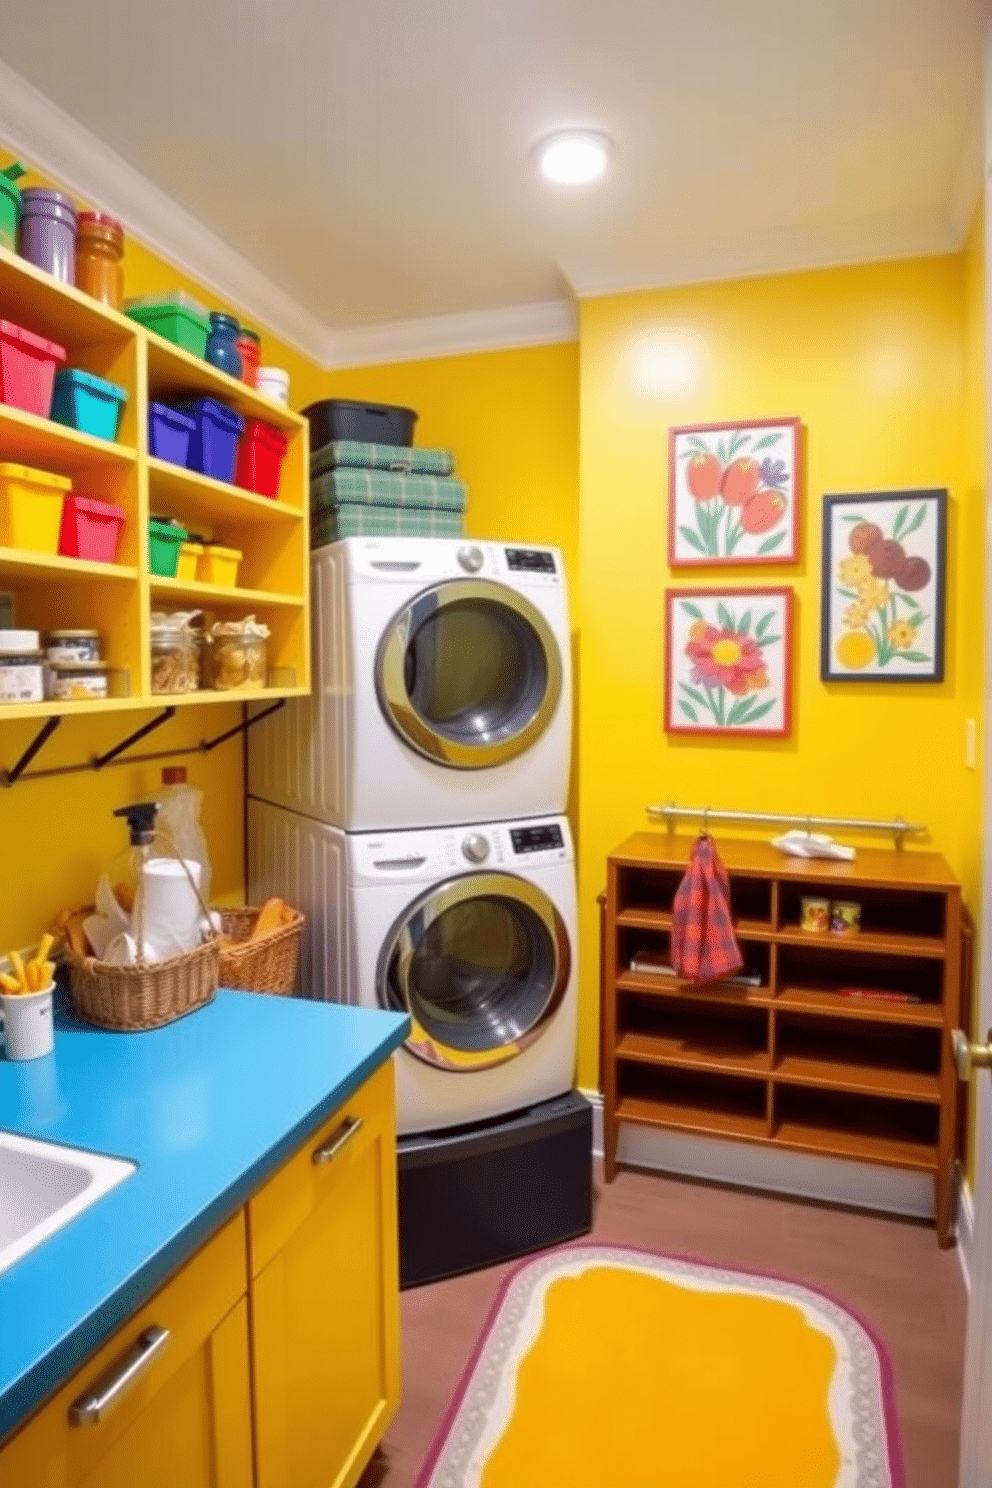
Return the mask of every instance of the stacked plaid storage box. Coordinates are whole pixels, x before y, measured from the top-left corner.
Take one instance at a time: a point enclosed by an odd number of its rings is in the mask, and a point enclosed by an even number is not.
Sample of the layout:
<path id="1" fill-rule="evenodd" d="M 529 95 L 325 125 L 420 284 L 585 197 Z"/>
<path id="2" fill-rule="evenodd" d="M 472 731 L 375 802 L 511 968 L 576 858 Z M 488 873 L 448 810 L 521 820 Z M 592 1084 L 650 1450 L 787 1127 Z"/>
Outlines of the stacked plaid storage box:
<path id="1" fill-rule="evenodd" d="M 453 477 L 454 462 L 450 451 L 350 441 L 334 441 L 317 450 L 311 458 L 311 546 L 316 548 L 349 536 L 378 536 L 457 537 L 463 535 L 468 492 L 465 483 Z"/>

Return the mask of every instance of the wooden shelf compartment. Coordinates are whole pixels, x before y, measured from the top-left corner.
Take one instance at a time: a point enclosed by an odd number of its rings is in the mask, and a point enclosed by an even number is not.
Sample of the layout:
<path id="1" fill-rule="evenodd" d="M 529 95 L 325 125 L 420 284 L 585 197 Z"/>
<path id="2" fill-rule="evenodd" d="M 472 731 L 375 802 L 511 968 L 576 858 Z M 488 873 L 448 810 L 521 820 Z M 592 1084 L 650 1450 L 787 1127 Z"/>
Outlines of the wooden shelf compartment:
<path id="1" fill-rule="evenodd" d="M 846 950 L 839 954 L 829 937 L 806 935 L 793 941 L 779 943 L 777 950 L 777 987 L 782 994 L 787 989 L 794 993 L 809 991 L 823 995 L 849 988 L 906 994 L 921 999 L 918 1003 L 884 1003 L 897 1014 L 903 1008 L 941 1009 L 946 968 L 943 958 L 930 957 L 908 958 L 871 949 L 865 937 L 836 937 Z M 892 1022 L 912 1021 L 894 1015 Z"/>
<path id="2" fill-rule="evenodd" d="M 775 1011 L 775 1060 L 771 1071 L 776 1081 L 868 1094 L 897 1096 L 907 1100 L 940 1103 L 941 1093 L 942 1030 L 907 1026 L 882 1026 L 863 1021 L 834 1018 L 825 1020 L 814 1015 Z"/>
<path id="3" fill-rule="evenodd" d="M 248 691 L 221 691 L 210 688 L 191 694 L 154 694 L 155 699 L 165 698 L 178 704 L 194 701 L 236 700 L 247 701 L 257 697 L 304 695 L 309 692 L 310 680 L 309 668 L 310 654 L 306 607 L 301 600 L 291 600 L 269 603 L 266 596 L 266 603 L 252 604 L 251 612 L 271 629 L 267 643 L 267 666 L 270 682 L 265 688 Z M 237 597 L 241 591 L 226 590 L 224 602 L 213 601 L 209 608 L 203 606 L 206 615 L 220 620 L 245 618 L 246 613 L 244 597 Z M 160 585 L 171 581 L 157 580 L 153 592 L 159 599 L 156 609 L 162 608 Z M 166 590 L 170 597 L 183 599 L 184 590 Z"/>
<path id="4" fill-rule="evenodd" d="M 136 338 L 137 323 L 72 286 L 64 284 L 15 253 L 0 247 L 0 301 L 5 307 L 5 318 L 66 348 L 69 355 L 66 365 L 82 365 L 76 358 L 80 348 L 108 342 L 122 342 Z"/>
<path id="5" fill-rule="evenodd" d="M 708 1135 L 737 1137 L 753 1140 L 768 1136 L 766 1079 L 624 1061 L 618 1067 L 617 1115 L 622 1120 L 632 1120 L 645 1125 L 680 1128 Z"/>
<path id="6" fill-rule="evenodd" d="M 0 462 L 18 463 L 42 469 L 69 478 L 82 489 L 83 483 L 96 477 L 103 479 L 108 468 L 117 465 L 134 465 L 137 450 L 131 444 L 101 439 L 0 402 Z"/>
<path id="7" fill-rule="evenodd" d="M 940 1029 L 944 1021 L 942 1009 L 939 1005 L 920 1003 L 903 1003 L 865 998 L 854 999 L 844 998 L 835 990 L 781 986 L 775 998 L 768 1000 L 778 1007 L 789 1011 L 816 1013 L 823 1016 L 855 1019 L 888 1024 L 917 1026 Z"/>
<path id="8" fill-rule="evenodd" d="M 775 1145 L 825 1156 L 873 1162 L 888 1166 L 936 1173 L 938 1166 L 939 1107 L 923 1103 L 795 1086 L 774 1085 L 772 1139 Z"/>
<path id="9" fill-rule="evenodd" d="M 619 922 L 627 924 L 641 923 L 650 924 L 657 915 L 669 922 L 675 895 L 684 876 L 684 868 L 647 870 L 636 867 L 624 867 L 618 873 L 617 913 Z M 773 884 L 770 879 L 756 878 L 735 880 L 731 885 L 731 912 L 737 934 L 762 934 L 774 929 L 773 908 Z"/>
<path id="10" fill-rule="evenodd" d="M 616 985 L 618 994 L 636 994 L 664 999 L 690 996 L 702 1005 L 713 1003 L 769 1009 L 776 1001 L 769 986 L 749 987 L 716 982 L 699 985 L 650 973 L 626 971 L 618 975 Z"/>
<path id="11" fill-rule="evenodd" d="M 307 696 L 308 689 L 301 686 L 273 686 L 264 688 L 227 691 L 212 689 L 201 689 L 195 692 L 180 694 L 153 694 L 142 706 L 156 707 L 173 706 L 180 707 L 206 704 L 264 702 L 280 699 Z M 133 700 L 129 706 L 135 707 Z"/>
<path id="12" fill-rule="evenodd" d="M 119 563 L 109 564 L 16 548 L 0 547 L 0 579 L 5 587 L 16 585 L 19 581 L 34 580 L 55 585 L 89 579 L 102 583 L 133 582 L 137 580 L 138 570 L 134 565 Z"/>
<path id="13" fill-rule="evenodd" d="M 670 931 L 673 917 L 671 912 L 641 907 L 631 907 L 617 913 L 617 925 L 623 928 L 636 928 L 659 931 Z M 739 940 L 753 939 L 770 941 L 776 938 L 771 922 L 734 917 L 733 922 L 735 934 Z"/>
<path id="14" fill-rule="evenodd" d="M 946 953 L 946 944 L 944 940 L 928 936 L 890 932 L 861 931 L 852 935 L 834 935 L 829 932 L 814 934 L 802 931 L 797 924 L 784 926 L 774 937 L 779 944 L 825 947 L 841 955 L 862 956 L 871 952 L 898 956 L 943 959 Z"/>
<path id="15" fill-rule="evenodd" d="M 636 993 L 624 996 L 617 1009 L 616 1059 L 674 1065 L 729 1073 L 766 1075 L 770 1067 L 768 1018 L 764 1010 L 743 1004 L 714 1001 L 702 1005 L 689 995 L 668 1000 Z"/>
<path id="16" fill-rule="evenodd" d="M 853 900 L 861 905 L 861 936 L 867 942 L 891 942 L 893 946 L 910 954 L 938 954 L 937 947 L 943 947 L 945 936 L 945 894 L 936 892 L 924 892 L 910 888 L 897 891 L 893 888 L 866 884 L 843 892 L 835 889 L 818 897 Z M 800 933 L 801 899 L 810 893 L 808 884 L 783 882 L 780 887 L 780 904 L 778 926 L 781 930 Z M 832 937 L 838 941 L 847 941 L 847 937 Z M 921 945 L 930 949 L 915 949 Z"/>
<path id="17" fill-rule="evenodd" d="M 217 522 L 233 522 L 240 526 L 255 526 L 306 517 L 303 508 L 283 499 L 269 498 L 153 457 L 148 457 L 150 502 L 153 513 L 177 518 L 189 527 L 197 528 Z"/>
<path id="18" fill-rule="evenodd" d="M 140 333 L 147 347 L 148 387 L 150 400 L 169 402 L 175 397 L 210 396 L 234 408 L 245 418 L 258 419 L 280 429 L 288 435 L 305 435 L 309 427 L 307 420 L 284 405 L 259 393 L 255 389 L 142 327 Z"/>
<path id="19" fill-rule="evenodd" d="M 617 939 L 616 969 L 618 976 L 632 975 L 655 982 L 678 986 L 678 980 L 662 969 L 655 971 L 635 968 L 634 963 L 641 957 L 650 958 L 669 970 L 671 954 L 670 916 L 668 925 L 652 925 L 646 928 L 639 925 L 618 924 Z M 744 970 L 759 977 L 759 986 L 767 990 L 771 987 L 771 946 L 767 938 L 756 938 L 742 941 L 742 952 L 745 958 Z M 683 984 L 691 987 L 692 995 L 703 995 L 712 985 Z"/>
<path id="20" fill-rule="evenodd" d="M 299 593 L 284 593 L 212 584 L 196 580 L 184 580 L 152 575 L 148 584 L 153 599 L 165 605 L 178 605 L 184 600 L 203 607 L 244 610 L 246 605 L 265 608 L 271 606 L 302 607 L 305 601 Z"/>

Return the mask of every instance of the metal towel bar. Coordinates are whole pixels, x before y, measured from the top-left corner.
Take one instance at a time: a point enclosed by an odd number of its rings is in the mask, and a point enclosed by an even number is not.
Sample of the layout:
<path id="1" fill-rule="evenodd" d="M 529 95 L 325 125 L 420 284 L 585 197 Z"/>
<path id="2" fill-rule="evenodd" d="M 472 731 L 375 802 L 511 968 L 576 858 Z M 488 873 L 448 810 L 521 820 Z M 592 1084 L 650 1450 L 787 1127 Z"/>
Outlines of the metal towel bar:
<path id="1" fill-rule="evenodd" d="M 897 848 L 902 849 L 906 834 L 924 833 L 928 830 L 925 824 L 906 821 L 900 817 L 887 821 L 853 818 L 828 817 L 728 810 L 709 807 L 687 807 L 670 802 L 663 805 L 653 805 L 646 808 L 649 816 L 666 820 L 673 831 L 677 818 L 701 819 L 707 825 L 710 817 L 752 824 L 777 824 L 802 827 L 811 832 L 815 828 L 838 828 L 851 830 L 888 832 L 893 834 Z"/>

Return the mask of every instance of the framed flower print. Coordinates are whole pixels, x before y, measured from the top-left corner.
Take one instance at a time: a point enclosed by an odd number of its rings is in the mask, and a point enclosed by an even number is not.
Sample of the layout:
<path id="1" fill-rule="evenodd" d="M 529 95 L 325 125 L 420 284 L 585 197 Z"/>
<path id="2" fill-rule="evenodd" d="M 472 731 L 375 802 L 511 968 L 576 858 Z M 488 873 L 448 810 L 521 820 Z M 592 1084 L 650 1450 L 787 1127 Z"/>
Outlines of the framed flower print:
<path id="1" fill-rule="evenodd" d="M 794 594 L 791 588 L 741 589 L 666 589 L 666 632 L 665 729 L 673 733 L 787 737 L 791 730 L 791 702 Z"/>
<path id="2" fill-rule="evenodd" d="M 675 427 L 669 430 L 669 564 L 672 568 L 691 566 L 759 565 L 797 562 L 799 554 L 799 513 L 802 500 L 800 419 L 793 417 Z"/>

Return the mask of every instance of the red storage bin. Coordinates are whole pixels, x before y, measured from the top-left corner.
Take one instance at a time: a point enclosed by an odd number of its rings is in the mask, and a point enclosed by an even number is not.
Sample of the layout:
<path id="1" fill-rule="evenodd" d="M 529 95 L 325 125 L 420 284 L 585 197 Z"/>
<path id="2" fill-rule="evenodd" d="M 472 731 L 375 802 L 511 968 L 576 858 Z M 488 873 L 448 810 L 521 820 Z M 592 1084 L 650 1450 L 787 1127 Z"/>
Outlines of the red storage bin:
<path id="1" fill-rule="evenodd" d="M 115 505 L 79 496 L 68 496 L 64 499 L 58 549 L 61 555 L 111 563 L 115 561 L 119 534 L 125 520 L 125 512 Z"/>
<path id="2" fill-rule="evenodd" d="M 67 359 L 65 349 L 8 321 L 0 319 L 0 401 L 46 418 L 50 416 L 56 368 Z"/>
<path id="3" fill-rule="evenodd" d="M 247 420 L 240 442 L 236 467 L 235 482 L 241 488 L 269 497 L 277 497 L 281 464 L 287 448 L 287 438 L 281 431 L 259 420 Z"/>

